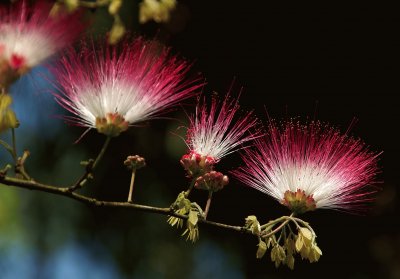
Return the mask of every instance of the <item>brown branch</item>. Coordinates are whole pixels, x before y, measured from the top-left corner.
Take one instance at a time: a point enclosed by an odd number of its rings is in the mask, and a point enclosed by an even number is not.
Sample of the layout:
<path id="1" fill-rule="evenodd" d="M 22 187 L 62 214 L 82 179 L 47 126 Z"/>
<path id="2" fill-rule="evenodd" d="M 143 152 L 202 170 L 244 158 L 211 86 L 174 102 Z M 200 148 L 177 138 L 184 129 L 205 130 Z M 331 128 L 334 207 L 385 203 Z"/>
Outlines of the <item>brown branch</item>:
<path id="1" fill-rule="evenodd" d="M 69 191 L 71 189 L 67 187 L 59 187 L 36 182 L 32 180 L 24 180 L 3 175 L 0 172 L 0 184 L 32 190 L 44 192 L 67 197 L 91 206 L 100 207 L 123 208 L 170 216 L 174 216 L 183 219 L 187 219 L 188 216 L 175 213 L 170 207 L 163 208 L 126 202 L 106 201 L 99 200 Z M 234 226 L 226 224 L 200 219 L 198 223 L 202 223 L 221 228 L 233 231 L 252 234 L 250 231 L 243 227 L 239 226 Z"/>

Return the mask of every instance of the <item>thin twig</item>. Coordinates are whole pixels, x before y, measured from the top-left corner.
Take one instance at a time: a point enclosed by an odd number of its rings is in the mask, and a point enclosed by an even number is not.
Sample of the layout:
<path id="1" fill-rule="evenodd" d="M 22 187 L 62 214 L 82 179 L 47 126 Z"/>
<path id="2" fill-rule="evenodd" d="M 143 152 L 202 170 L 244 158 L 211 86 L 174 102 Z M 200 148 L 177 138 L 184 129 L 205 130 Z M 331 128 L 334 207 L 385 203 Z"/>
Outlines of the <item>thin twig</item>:
<path id="1" fill-rule="evenodd" d="M 100 207 L 123 208 L 170 216 L 174 216 L 181 219 L 187 219 L 188 216 L 176 213 L 168 207 L 164 208 L 150 206 L 126 202 L 106 201 L 99 200 L 79 194 L 70 191 L 68 187 L 59 187 L 45 184 L 33 181 L 29 181 L 11 177 L 0 175 L 0 183 L 6 185 L 11 186 L 44 192 L 67 197 L 91 206 Z M 200 219 L 198 223 L 202 223 L 221 228 L 232 231 L 251 234 L 252 232 L 241 226 L 236 226 Z"/>
<path id="2" fill-rule="evenodd" d="M 13 128 L 11 129 L 12 135 L 12 155 L 14 160 L 15 166 L 17 163 L 17 157 L 16 142 L 15 129 Z"/>
<path id="3" fill-rule="evenodd" d="M 98 164 L 104 155 L 105 152 L 111 140 L 111 137 L 107 137 L 99 153 L 94 161 L 89 160 L 88 164 L 87 164 L 85 172 L 72 186 L 68 187 L 68 191 L 70 192 L 74 192 L 76 190 L 81 188 L 87 183 L 89 175 L 91 175 L 92 172 Z"/>
<path id="4" fill-rule="evenodd" d="M 212 197 L 213 192 L 211 191 L 209 191 L 208 197 L 205 208 L 204 213 L 204 219 L 206 219 L 211 205 Z"/>
<path id="5" fill-rule="evenodd" d="M 30 152 L 26 150 L 25 150 L 20 158 L 18 158 L 17 164 L 15 167 L 16 173 L 18 173 L 22 175 L 26 180 L 31 180 L 31 178 L 28 174 L 25 169 L 25 163 L 30 154 Z"/>
<path id="6" fill-rule="evenodd" d="M 130 188 L 128 198 L 128 202 L 131 203 L 132 203 L 132 201 L 133 191 L 135 178 L 136 168 L 133 168 L 132 171 L 131 179 L 130 184 Z"/>
<path id="7" fill-rule="evenodd" d="M 104 143 L 102 148 L 95 160 L 93 164 L 92 169 L 95 169 L 98 164 L 102 158 L 111 140 L 111 137 L 107 137 L 105 143 Z"/>
<path id="8" fill-rule="evenodd" d="M 262 238 L 267 238 L 273 235 L 283 228 L 290 220 L 291 219 L 288 219 L 286 220 L 282 223 L 277 228 L 265 235 L 261 235 Z"/>
<path id="9" fill-rule="evenodd" d="M 195 184 L 196 180 L 196 178 L 192 178 L 192 180 L 187 191 L 185 192 L 185 196 L 187 199 L 189 195 Z"/>
<path id="10" fill-rule="evenodd" d="M 271 228 L 277 223 L 283 220 L 286 220 L 280 224 L 277 228 L 267 234 L 263 235 L 260 237 L 267 238 L 273 235 L 286 226 L 290 221 L 295 221 L 292 219 L 296 219 L 292 216 L 294 216 L 294 213 L 293 213 L 289 216 L 283 216 L 274 220 L 273 220 L 266 224 L 260 227 L 262 228 L 266 228 L 270 226 L 271 226 Z"/>
<path id="11" fill-rule="evenodd" d="M 10 154 L 14 159 L 13 149 L 8 143 L 0 139 L 0 143 Z"/>

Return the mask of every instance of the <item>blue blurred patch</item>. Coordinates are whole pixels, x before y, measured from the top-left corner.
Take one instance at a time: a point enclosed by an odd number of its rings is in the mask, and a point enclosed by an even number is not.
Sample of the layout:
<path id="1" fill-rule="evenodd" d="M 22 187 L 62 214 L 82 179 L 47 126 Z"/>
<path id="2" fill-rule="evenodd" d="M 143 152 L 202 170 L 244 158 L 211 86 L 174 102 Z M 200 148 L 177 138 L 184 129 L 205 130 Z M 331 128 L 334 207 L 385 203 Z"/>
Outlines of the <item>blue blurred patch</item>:
<path id="1" fill-rule="evenodd" d="M 193 272 L 189 278 L 201 279 L 205 278 L 209 279 L 220 278 L 241 279 L 245 278 L 244 274 L 240 267 L 240 261 L 217 244 L 218 243 L 203 240 L 196 244 L 196 248 L 194 251 L 194 255 Z"/>
<path id="2" fill-rule="evenodd" d="M 17 278 L 22 279 L 38 278 L 49 279 L 110 279 L 123 278 L 111 257 L 98 245 L 94 248 L 91 246 L 73 242 L 68 242 L 55 251 L 50 255 L 46 256 L 41 255 L 36 252 L 34 247 L 29 248 L 20 242 L 16 242 L 0 248 L 0 273 L 2 279 L 13 279 Z"/>
<path id="3" fill-rule="evenodd" d="M 62 112 L 59 106 L 55 101 L 51 92 L 55 90 L 52 79 L 53 78 L 46 68 L 42 66 L 40 66 L 33 69 L 29 74 L 24 76 L 11 87 L 11 92 L 14 100 L 13 105 L 14 110 L 21 124 L 21 125 L 17 130 L 19 137 L 19 144 L 29 141 L 28 136 L 33 134 L 40 135 L 40 138 L 51 139 L 57 136 L 63 123 L 62 119 L 59 118 Z"/>

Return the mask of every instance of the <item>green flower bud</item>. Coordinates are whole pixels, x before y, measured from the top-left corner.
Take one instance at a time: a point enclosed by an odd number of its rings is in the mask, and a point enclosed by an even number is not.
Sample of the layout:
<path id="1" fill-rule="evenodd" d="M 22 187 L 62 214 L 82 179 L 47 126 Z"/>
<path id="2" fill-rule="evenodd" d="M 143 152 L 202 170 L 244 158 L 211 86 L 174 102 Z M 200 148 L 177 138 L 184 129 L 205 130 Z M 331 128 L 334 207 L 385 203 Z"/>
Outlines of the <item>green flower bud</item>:
<path id="1" fill-rule="evenodd" d="M 265 254 L 267 250 L 267 245 L 264 241 L 260 240 L 258 245 L 258 249 L 256 254 L 256 258 L 258 259 L 262 258 Z"/>

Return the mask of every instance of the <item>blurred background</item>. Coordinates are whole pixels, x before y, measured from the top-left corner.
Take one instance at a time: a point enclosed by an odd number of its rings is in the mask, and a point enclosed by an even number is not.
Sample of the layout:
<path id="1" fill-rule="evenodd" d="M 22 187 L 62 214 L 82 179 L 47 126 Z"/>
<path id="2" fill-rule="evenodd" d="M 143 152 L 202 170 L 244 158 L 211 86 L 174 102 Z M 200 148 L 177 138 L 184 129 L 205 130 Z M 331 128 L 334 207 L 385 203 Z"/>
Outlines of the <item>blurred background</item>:
<path id="1" fill-rule="evenodd" d="M 385 151 L 380 160 L 382 188 L 366 216 L 356 216 L 328 210 L 320 210 L 305 214 L 304 219 L 310 222 L 316 232 L 323 255 L 318 263 L 311 264 L 296 257 L 294 272 L 285 267 L 275 268 L 268 255 L 259 261 L 255 257 L 257 241 L 253 237 L 200 225 L 200 239 L 195 245 L 180 237 L 181 231 L 168 226 L 165 216 L 126 210 L 92 208 L 63 197 L 4 186 L 0 186 L 0 278 L 233 278 L 355 278 L 400 278 L 400 235 L 398 165 L 399 144 L 396 136 L 400 119 L 397 82 L 400 67 L 394 62 L 400 45 L 394 39 L 399 17 L 364 7 L 339 9 L 260 6 L 258 2 L 180 0 L 168 23 L 159 24 L 152 22 L 138 25 L 138 2 L 125 0 L 121 16 L 128 29 L 149 38 L 156 37 L 182 56 L 195 63 L 193 72 L 202 72 L 207 82 L 202 94 L 210 95 L 215 92 L 224 97 L 235 79 L 233 94 L 243 88 L 240 103 L 243 110 L 253 110 L 265 124 L 267 110 L 271 118 L 281 119 L 289 117 L 316 118 L 330 123 L 345 132 L 354 117 L 359 120 L 350 133 L 361 138 L 376 152 Z M 138 171 L 134 196 L 135 202 L 163 207 L 169 206 L 188 183 L 178 159 L 186 152 L 186 145 L 177 135 L 185 132 L 180 127 L 187 124 L 186 112 L 191 113 L 195 104 L 194 100 L 168 115 L 169 119 L 155 120 L 127 131 L 113 141 L 98 169 L 94 181 L 86 186 L 82 193 L 105 200 L 123 201 L 127 198 L 130 175 L 122 164 L 127 155 L 138 154 L 146 158 L 147 167 Z M 66 125 L 59 116 L 65 114 L 50 95 L 48 82 L 43 79 L 44 69 L 39 67 L 15 84 L 13 88 L 15 110 L 21 122 L 17 135 L 19 150 L 30 149 L 31 155 L 26 166 L 30 174 L 38 181 L 66 186 L 74 182 L 83 170 L 79 162 L 96 156 L 105 138 L 92 130 L 78 144 L 74 144 L 85 129 Z M 232 179 L 230 184 L 222 191 L 215 194 L 209 215 L 210 220 L 241 226 L 246 216 L 254 214 L 263 222 L 289 213 L 286 209 L 267 196 Z M 87 12 L 92 22 L 90 34 L 105 34 L 113 22 L 104 8 Z M 240 165 L 239 155 L 233 154 L 221 161 L 218 170 L 226 173 Z M 201 205 L 205 205 L 206 193 L 197 191 L 191 198 Z M 8 154 L 0 150 L 0 166 L 12 161 Z M 0 138 L 10 140 L 5 133 Z"/>

